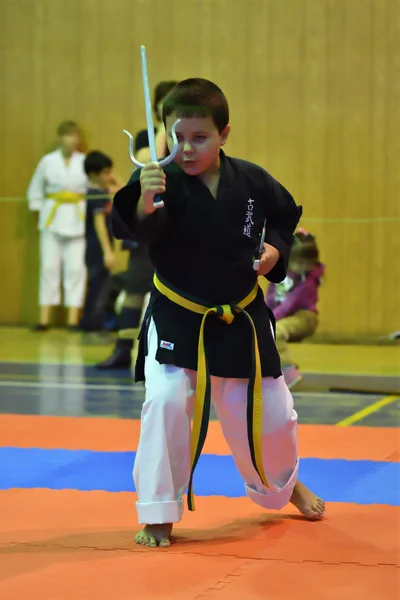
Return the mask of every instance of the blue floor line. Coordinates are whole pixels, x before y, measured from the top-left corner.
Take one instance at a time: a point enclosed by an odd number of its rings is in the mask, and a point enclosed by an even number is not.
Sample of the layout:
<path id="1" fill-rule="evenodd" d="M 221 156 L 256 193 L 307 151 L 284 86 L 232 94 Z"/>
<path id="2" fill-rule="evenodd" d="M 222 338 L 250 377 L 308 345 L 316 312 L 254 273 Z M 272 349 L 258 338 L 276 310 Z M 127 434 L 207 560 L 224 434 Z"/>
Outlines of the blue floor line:
<path id="1" fill-rule="evenodd" d="M 39 488 L 58 490 L 69 489 L 82 491 L 99 490 L 113 492 L 133 492 L 134 488 L 131 476 L 135 453 L 131 452 L 103 452 L 79 450 L 45 449 L 29 449 L 2 447 L 0 451 L 0 490 L 18 488 L 26 489 Z M 345 502 L 363 504 L 375 504 L 400 505 L 400 464 L 363 460 L 323 459 L 305 458 L 300 461 L 300 479 L 326 500 L 332 502 Z M 213 496 L 240 497 L 245 496 L 244 485 L 231 456 L 207 455 L 202 455 L 195 473 L 194 484 L 195 494 L 201 496 Z"/>

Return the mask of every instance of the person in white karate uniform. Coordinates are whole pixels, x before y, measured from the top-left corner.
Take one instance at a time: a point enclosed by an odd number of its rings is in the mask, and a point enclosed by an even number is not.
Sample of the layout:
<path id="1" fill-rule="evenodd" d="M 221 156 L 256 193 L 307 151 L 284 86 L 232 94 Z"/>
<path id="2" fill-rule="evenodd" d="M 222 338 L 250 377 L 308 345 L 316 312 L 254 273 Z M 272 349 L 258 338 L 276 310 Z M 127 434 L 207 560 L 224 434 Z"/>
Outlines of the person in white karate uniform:
<path id="1" fill-rule="evenodd" d="M 86 194 L 88 183 L 84 168 L 85 153 L 78 151 L 83 141 L 78 124 L 73 121 L 66 121 L 60 124 L 57 131 L 60 143 L 58 149 L 43 156 L 35 171 L 27 191 L 29 210 L 39 212 L 38 228 L 40 232 L 40 275 L 39 292 L 40 320 L 35 329 L 39 331 L 46 331 L 50 325 L 51 307 L 61 305 L 61 275 L 63 286 L 63 303 L 68 309 L 67 323 L 70 330 L 77 329 L 79 313 L 84 301 L 86 279 L 85 254 L 85 228 Z"/>

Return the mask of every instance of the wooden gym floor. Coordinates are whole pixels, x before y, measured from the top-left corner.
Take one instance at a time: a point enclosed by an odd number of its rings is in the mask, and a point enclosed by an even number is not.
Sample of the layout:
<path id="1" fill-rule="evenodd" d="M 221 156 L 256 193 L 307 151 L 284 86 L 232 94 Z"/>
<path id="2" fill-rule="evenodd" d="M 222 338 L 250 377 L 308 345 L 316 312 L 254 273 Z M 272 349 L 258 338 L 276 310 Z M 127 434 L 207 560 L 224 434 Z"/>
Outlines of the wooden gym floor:
<path id="1" fill-rule="evenodd" d="M 80 345 L 78 335 L 56 330 L 42 336 L 22 329 L 0 328 L 0 600 L 24 597 L 43 600 L 121 600 L 136 598 L 164 600 L 288 598 L 293 595 L 310 600 L 395 599 L 400 591 L 398 578 L 400 478 L 398 422 L 400 347 L 295 345 L 292 352 L 305 377 L 294 397 L 299 419 L 301 478 L 328 502 L 326 519 L 318 523 L 306 523 L 290 506 L 279 512 L 264 512 L 245 498 L 241 482 L 217 422 L 213 420 L 196 476 L 197 511 L 186 514 L 175 530 L 175 542 L 170 549 L 152 550 L 133 545 L 133 535 L 137 527 L 131 471 L 138 439 L 143 387 L 132 383 L 131 371 L 99 372 L 92 365 L 105 357 L 112 347 L 87 347 Z"/>

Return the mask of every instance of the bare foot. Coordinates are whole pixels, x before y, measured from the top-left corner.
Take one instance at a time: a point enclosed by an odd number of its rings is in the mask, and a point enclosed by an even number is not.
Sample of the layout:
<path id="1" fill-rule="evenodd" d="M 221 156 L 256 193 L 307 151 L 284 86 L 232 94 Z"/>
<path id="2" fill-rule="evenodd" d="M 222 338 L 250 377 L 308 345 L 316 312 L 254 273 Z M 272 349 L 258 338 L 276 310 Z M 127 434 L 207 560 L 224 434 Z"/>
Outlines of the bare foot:
<path id="1" fill-rule="evenodd" d="M 318 497 L 301 482 L 297 481 L 290 501 L 308 520 L 319 520 L 324 517 L 325 509 L 325 502 Z"/>
<path id="2" fill-rule="evenodd" d="M 171 544 L 170 538 L 172 530 L 173 524 L 148 524 L 135 537 L 135 543 L 151 547 L 157 547 L 155 546 L 165 547 L 169 547 Z"/>

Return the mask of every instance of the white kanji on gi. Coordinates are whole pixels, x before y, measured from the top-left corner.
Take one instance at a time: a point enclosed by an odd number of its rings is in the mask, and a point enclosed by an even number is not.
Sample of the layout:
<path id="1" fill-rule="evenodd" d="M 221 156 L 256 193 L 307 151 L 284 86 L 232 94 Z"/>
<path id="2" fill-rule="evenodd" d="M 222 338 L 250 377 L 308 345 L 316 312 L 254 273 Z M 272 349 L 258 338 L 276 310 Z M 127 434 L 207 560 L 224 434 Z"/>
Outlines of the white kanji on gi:
<path id="1" fill-rule="evenodd" d="M 85 154 L 74 151 L 67 166 L 60 148 L 44 156 L 39 163 L 27 190 L 28 203 L 30 211 L 39 211 L 40 251 L 40 271 L 39 302 L 40 306 L 58 306 L 61 301 L 61 275 L 62 273 L 65 306 L 78 308 L 82 307 L 84 299 L 86 279 L 85 254 L 85 222 L 86 204 L 85 200 L 75 203 L 65 203 L 59 204 L 50 196 L 62 192 L 71 192 L 86 195 L 87 187 L 87 179 L 84 169 Z"/>

